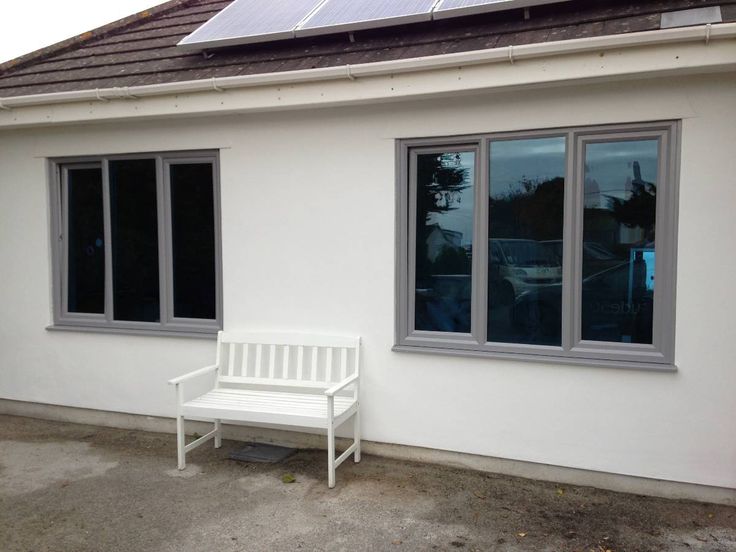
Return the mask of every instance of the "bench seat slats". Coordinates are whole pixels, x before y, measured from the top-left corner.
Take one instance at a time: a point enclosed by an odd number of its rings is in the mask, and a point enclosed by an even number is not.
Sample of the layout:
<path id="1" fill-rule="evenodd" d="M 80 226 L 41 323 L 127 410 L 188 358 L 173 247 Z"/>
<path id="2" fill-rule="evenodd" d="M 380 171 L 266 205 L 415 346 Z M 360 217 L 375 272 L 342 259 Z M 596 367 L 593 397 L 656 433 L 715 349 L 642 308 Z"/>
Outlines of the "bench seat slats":
<path id="1" fill-rule="evenodd" d="M 183 404 L 183 412 L 193 414 L 199 408 L 222 407 L 244 412 L 271 412 L 279 414 L 293 414 L 297 416 L 313 416 L 324 420 L 327 414 L 327 402 L 324 396 L 312 394 L 302 394 L 287 392 L 279 392 L 256 390 L 216 389 Z M 335 397 L 335 415 L 340 415 L 356 402 L 352 397 Z"/>
<path id="2" fill-rule="evenodd" d="M 262 423 L 270 423 L 319 428 L 325 428 L 327 421 L 327 405 L 326 398 L 319 395 L 261 391 L 263 390 L 215 389 L 191 401 L 185 402 L 182 406 L 182 414 L 193 417 L 215 418 Z M 354 411 L 357 402 L 352 397 L 335 397 L 335 419 L 342 418 L 344 414 Z"/>

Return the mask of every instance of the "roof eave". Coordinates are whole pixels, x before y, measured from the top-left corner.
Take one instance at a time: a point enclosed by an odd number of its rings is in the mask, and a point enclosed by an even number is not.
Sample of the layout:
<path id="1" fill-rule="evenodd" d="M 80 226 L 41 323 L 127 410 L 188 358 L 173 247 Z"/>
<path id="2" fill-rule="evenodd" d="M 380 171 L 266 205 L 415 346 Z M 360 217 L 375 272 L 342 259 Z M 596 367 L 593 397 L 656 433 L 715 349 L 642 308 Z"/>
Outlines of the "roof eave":
<path id="1" fill-rule="evenodd" d="M 138 99 L 250 88 L 350 80 L 372 77 L 390 76 L 493 64 L 513 65 L 523 61 L 604 52 L 614 50 L 628 51 L 649 47 L 683 44 L 711 44 L 717 41 L 736 38 L 736 23 L 721 24 L 651 31 L 514 46 L 415 58 L 302 70 L 186 81 L 121 88 L 95 89 L 0 98 L 0 126 L 5 126 L 12 112 L 26 108 L 85 102 L 110 102 L 114 100 Z M 672 71 L 679 66 L 673 60 Z M 736 63 L 736 56 L 731 62 Z"/>

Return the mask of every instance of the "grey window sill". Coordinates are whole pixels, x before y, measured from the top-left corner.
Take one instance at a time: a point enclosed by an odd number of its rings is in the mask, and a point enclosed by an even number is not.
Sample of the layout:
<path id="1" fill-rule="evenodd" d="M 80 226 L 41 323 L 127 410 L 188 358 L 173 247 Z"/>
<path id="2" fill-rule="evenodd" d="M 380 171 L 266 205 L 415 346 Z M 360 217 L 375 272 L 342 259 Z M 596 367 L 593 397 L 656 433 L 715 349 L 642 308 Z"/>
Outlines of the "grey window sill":
<path id="1" fill-rule="evenodd" d="M 676 365 L 663 363 L 632 362 L 617 360 L 609 360 L 591 359 L 545 355 L 466 350 L 422 346 L 394 345 L 391 351 L 403 353 L 435 354 L 448 356 L 480 358 L 568 365 L 599 368 L 607 368 L 675 373 L 679 370 Z"/>
<path id="2" fill-rule="evenodd" d="M 126 328 L 101 327 L 78 325 L 65 325 L 57 324 L 48 326 L 44 329 L 48 331 L 95 333 L 129 335 L 156 337 L 198 338 L 197 339 L 215 340 L 217 337 L 217 329 L 210 332 L 177 330 L 132 329 Z"/>

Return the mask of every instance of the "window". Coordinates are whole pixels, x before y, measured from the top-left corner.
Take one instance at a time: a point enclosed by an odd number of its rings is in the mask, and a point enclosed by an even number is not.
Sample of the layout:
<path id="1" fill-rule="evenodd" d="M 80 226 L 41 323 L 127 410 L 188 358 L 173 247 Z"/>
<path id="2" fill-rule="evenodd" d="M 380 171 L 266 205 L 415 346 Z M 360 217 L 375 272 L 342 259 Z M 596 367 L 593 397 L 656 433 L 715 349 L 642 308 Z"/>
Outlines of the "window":
<path id="1" fill-rule="evenodd" d="M 116 156 L 54 161 L 56 179 L 52 185 L 55 300 L 55 326 L 143 332 L 153 330 L 179 333 L 210 334 L 221 328 L 221 312 L 217 159 L 214 153 L 183 153 Z"/>
<path id="2" fill-rule="evenodd" d="M 674 288 L 677 181 L 676 168 L 678 123 L 645 124 L 484 135 L 455 138 L 399 141 L 398 213 L 397 322 L 396 349 L 634 367 L 669 368 L 674 360 Z"/>

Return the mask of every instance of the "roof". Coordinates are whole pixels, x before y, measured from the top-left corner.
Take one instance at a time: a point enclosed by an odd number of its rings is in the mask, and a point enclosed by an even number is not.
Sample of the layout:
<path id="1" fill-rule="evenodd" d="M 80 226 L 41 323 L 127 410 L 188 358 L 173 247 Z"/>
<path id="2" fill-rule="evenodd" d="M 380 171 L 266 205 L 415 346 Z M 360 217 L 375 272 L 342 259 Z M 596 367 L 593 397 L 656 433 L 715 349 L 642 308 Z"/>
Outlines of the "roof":
<path id="1" fill-rule="evenodd" d="M 579 38 L 621 34 L 660 29 L 661 13 L 691 8 L 721 5 L 723 22 L 736 22 L 736 0 L 643 0 L 633 1 L 611 0 L 574 0 L 564 3 L 538 6 L 530 9 L 529 18 L 520 9 L 387 28 L 289 40 L 201 52 L 188 52 L 176 47 L 178 42 L 229 4 L 229 0 L 172 0 L 166 3 L 49 47 L 0 65 L 0 98 L 46 93 L 144 85 L 337 66 L 401 59 Z"/>

